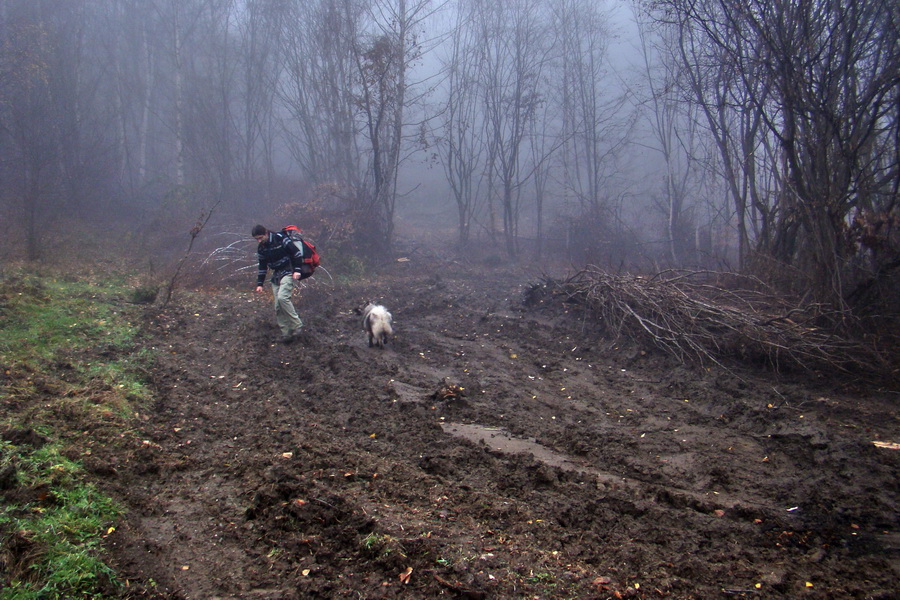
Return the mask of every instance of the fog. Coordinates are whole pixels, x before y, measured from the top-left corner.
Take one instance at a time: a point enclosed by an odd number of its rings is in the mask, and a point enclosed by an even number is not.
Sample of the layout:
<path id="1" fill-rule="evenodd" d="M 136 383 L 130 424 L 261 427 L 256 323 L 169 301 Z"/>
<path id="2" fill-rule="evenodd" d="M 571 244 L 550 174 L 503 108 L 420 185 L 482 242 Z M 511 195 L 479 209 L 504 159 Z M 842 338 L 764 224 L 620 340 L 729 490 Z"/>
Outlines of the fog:
<path id="1" fill-rule="evenodd" d="M 514 261 L 555 253 L 577 264 L 730 268 L 775 273 L 789 267 L 821 298 L 848 295 L 849 285 L 878 275 L 897 255 L 899 52 L 896 5 L 883 0 L 794 3 L 771 0 L 637 3 L 587 0 L 121 0 L 1 0 L 0 5 L 0 206 L 6 258 L 40 259 L 49 237 L 111 228 L 133 231 L 149 247 L 166 236 L 186 235 L 204 219 L 219 231 L 295 220 L 334 247 L 386 253 L 414 235 L 466 244 L 473 239 Z"/>

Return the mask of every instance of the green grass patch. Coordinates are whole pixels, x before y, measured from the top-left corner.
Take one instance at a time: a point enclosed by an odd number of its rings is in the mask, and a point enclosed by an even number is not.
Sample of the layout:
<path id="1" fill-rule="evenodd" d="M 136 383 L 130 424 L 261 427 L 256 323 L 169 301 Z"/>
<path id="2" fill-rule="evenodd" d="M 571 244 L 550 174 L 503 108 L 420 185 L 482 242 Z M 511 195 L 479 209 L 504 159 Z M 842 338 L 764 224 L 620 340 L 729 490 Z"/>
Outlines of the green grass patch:
<path id="1" fill-rule="evenodd" d="M 55 279 L 47 277 L 24 276 L 18 277 L 6 276 L 0 282 L 0 354 L 6 362 L 31 364 L 37 361 L 55 360 L 61 356 L 105 346 L 122 347 L 132 343 L 138 331 L 129 318 L 134 311 L 124 303 L 123 299 L 129 290 L 120 284 L 105 282 Z"/>
<path id="2" fill-rule="evenodd" d="M 6 568 L 0 598 L 7 600 L 17 599 L 116 598 L 116 575 L 101 559 L 100 542 L 121 515 L 121 509 L 84 477 L 79 464 L 62 456 L 59 444 L 50 443 L 36 449 L 28 445 L 18 446 L 4 442 L 0 448 L 0 468 L 14 471 L 15 485 L 0 510 L 0 541 Z"/>
<path id="3" fill-rule="evenodd" d="M 128 300 L 134 288 L 124 281 L 6 273 L 0 279 L 0 364 L 4 371 L 0 380 L 0 506 L 0 565 L 0 600 L 124 597 L 113 571 L 103 562 L 102 541 L 121 515 L 121 509 L 92 484 L 76 458 L 88 454 L 92 445 L 113 446 L 122 442 L 121 433 L 130 431 L 132 416 L 151 399 L 142 377 L 153 356 L 138 345 L 139 308 Z"/>

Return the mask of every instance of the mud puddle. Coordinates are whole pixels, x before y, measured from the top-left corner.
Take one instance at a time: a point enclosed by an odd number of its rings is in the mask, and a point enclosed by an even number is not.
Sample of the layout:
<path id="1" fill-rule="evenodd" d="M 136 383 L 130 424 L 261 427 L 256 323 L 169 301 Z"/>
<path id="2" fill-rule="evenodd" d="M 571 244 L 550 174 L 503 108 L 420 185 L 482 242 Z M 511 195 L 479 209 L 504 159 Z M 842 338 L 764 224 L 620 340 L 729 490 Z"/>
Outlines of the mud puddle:
<path id="1" fill-rule="evenodd" d="M 517 437 L 502 428 L 485 426 L 476 424 L 452 423 L 442 423 L 441 426 L 444 431 L 454 436 L 468 440 L 478 444 L 482 443 L 495 451 L 507 454 L 531 454 L 535 459 L 548 465 L 570 471 L 586 473 L 611 482 L 622 482 L 623 478 L 588 467 L 563 454 L 556 452 L 533 439 Z"/>

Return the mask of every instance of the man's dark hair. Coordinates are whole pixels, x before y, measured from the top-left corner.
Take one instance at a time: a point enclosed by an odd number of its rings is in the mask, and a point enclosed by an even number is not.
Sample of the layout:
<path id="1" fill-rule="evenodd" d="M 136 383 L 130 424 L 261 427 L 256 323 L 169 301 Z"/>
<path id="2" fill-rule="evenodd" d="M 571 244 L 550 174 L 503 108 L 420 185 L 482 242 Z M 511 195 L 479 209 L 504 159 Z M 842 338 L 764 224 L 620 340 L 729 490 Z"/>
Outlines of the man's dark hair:
<path id="1" fill-rule="evenodd" d="M 258 224 L 253 227 L 251 234 L 253 237 L 266 234 L 269 232 L 264 226 Z"/>

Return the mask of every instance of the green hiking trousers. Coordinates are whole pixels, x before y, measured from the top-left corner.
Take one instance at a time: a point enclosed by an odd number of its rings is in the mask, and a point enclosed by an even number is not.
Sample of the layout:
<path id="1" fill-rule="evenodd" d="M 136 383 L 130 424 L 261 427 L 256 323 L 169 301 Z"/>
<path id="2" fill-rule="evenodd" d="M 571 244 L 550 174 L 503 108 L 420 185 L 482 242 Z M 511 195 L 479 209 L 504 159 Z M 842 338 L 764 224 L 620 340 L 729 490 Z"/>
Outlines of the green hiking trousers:
<path id="1" fill-rule="evenodd" d="M 272 287 L 276 317 L 276 321 L 283 336 L 288 336 L 301 328 L 303 324 L 297 313 L 292 300 L 292 294 L 294 286 L 294 281 L 290 274 L 281 277 L 280 283 L 272 282 Z"/>

